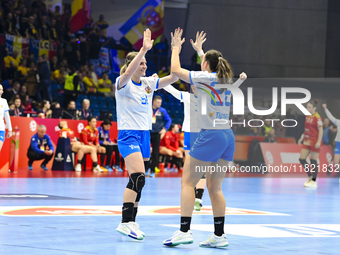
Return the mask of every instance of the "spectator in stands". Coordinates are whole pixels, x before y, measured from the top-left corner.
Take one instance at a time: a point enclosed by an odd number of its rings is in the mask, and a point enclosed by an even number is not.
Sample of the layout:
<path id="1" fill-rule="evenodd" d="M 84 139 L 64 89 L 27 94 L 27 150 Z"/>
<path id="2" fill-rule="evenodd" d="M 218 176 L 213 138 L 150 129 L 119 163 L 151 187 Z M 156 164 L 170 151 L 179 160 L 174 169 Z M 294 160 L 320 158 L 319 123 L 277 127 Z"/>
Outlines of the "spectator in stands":
<path id="1" fill-rule="evenodd" d="M 164 136 L 166 132 L 166 130 L 170 128 L 171 123 L 171 119 L 167 112 L 164 108 L 161 107 L 162 102 L 162 98 L 159 96 L 155 96 L 153 100 L 152 109 L 153 110 L 152 115 L 152 119 L 151 142 L 152 146 L 151 161 L 151 171 L 150 176 L 153 177 L 155 173 L 155 171 L 159 172 L 159 150 L 160 142 Z"/>
<path id="2" fill-rule="evenodd" d="M 52 14 L 55 18 L 59 16 L 61 16 L 60 7 L 61 6 L 57 5 L 55 6 L 55 10 L 56 11 L 52 12 Z"/>
<path id="3" fill-rule="evenodd" d="M 48 169 L 46 166 L 48 163 L 53 157 L 54 151 L 54 147 L 49 136 L 46 133 L 46 126 L 42 125 L 41 124 L 38 128 L 38 132 L 31 138 L 31 142 L 29 147 L 28 149 L 27 156 L 29 160 L 28 165 L 28 169 L 30 170 L 34 169 L 32 165 L 34 161 L 39 160 L 44 160 L 41 165 L 41 168 L 47 171 Z"/>
<path id="4" fill-rule="evenodd" d="M 107 97 L 114 97 L 115 95 L 112 84 L 112 81 L 110 80 L 108 75 L 107 72 L 104 72 L 101 79 L 99 79 L 98 84 L 98 92 L 102 93 Z"/>
<path id="5" fill-rule="evenodd" d="M 75 101 L 77 100 L 77 96 L 80 89 L 79 82 L 79 77 L 76 71 L 74 66 L 68 66 L 67 69 L 67 73 L 65 81 L 64 92 L 64 108 L 65 108 L 67 103 L 71 101 Z"/>
<path id="6" fill-rule="evenodd" d="M 83 80 L 83 82 L 86 86 L 88 92 L 92 93 L 96 93 L 97 91 L 97 82 L 96 84 L 92 77 L 91 72 L 89 69 L 87 72 L 86 70 L 86 75 L 83 79 L 82 82 Z"/>
<path id="7" fill-rule="evenodd" d="M 8 103 L 10 111 L 15 109 L 15 107 L 14 102 L 11 101 L 9 102 Z"/>
<path id="8" fill-rule="evenodd" d="M 36 26 L 33 24 L 35 23 L 35 19 L 33 15 L 29 16 L 26 32 L 27 37 L 31 39 L 38 39 L 38 34 Z"/>
<path id="9" fill-rule="evenodd" d="M 104 20 L 104 16 L 102 13 L 99 17 L 99 18 L 98 22 L 97 20 L 95 24 L 99 29 L 99 31 L 103 31 L 103 33 L 102 33 L 106 38 L 106 30 L 108 27 L 108 23 Z"/>
<path id="10" fill-rule="evenodd" d="M 8 13 L 7 18 L 5 22 L 5 28 L 6 34 L 15 35 L 20 35 L 18 31 L 15 26 L 15 21 L 13 19 L 13 15 L 12 13 Z"/>
<path id="11" fill-rule="evenodd" d="M 14 103 L 14 110 L 10 110 L 10 116 L 21 117 L 25 116 L 23 108 L 21 106 L 21 100 L 19 96 L 15 98 Z"/>
<path id="12" fill-rule="evenodd" d="M 51 76 L 51 80 L 53 83 L 57 83 L 61 85 L 64 85 L 65 83 L 66 78 L 67 74 L 65 77 L 65 68 L 62 64 L 58 69 L 53 72 Z"/>
<path id="13" fill-rule="evenodd" d="M 67 41 L 64 46 L 62 50 L 62 56 L 66 58 L 67 60 L 68 65 L 70 65 L 76 67 L 77 67 L 79 62 L 80 62 L 80 55 L 78 43 L 77 44 L 76 39 L 74 35 L 72 35 L 70 41 Z"/>
<path id="14" fill-rule="evenodd" d="M 61 35 L 60 28 L 57 27 L 56 19 L 52 19 L 50 23 L 48 37 L 49 35 L 49 40 L 53 42 L 57 42 L 59 45 L 61 42 Z"/>
<path id="15" fill-rule="evenodd" d="M 25 83 L 23 82 L 25 81 L 28 74 L 29 68 L 27 66 L 27 60 L 28 59 L 25 58 L 21 59 L 19 67 L 17 69 L 17 77 L 21 83 Z"/>
<path id="16" fill-rule="evenodd" d="M 98 76 L 95 71 L 95 69 L 93 64 L 91 64 L 90 66 L 89 64 L 89 69 L 91 73 L 91 76 L 93 80 L 97 85 L 98 83 Z"/>
<path id="17" fill-rule="evenodd" d="M 27 87 L 28 93 L 30 97 L 36 97 L 38 85 L 37 78 L 37 70 L 36 66 L 34 62 L 31 62 L 27 77 L 26 78 L 24 85 Z"/>
<path id="18" fill-rule="evenodd" d="M 111 122 L 109 119 L 105 119 L 101 125 L 96 129 L 98 129 L 99 137 L 99 142 L 101 146 L 106 148 L 106 153 L 104 154 L 103 152 L 101 155 L 101 164 L 105 166 L 105 167 L 108 171 L 112 172 L 114 170 L 110 167 L 112 166 L 111 162 L 112 154 L 114 150 L 114 145 L 113 143 L 110 139 L 110 134 Z M 105 160 L 105 156 L 106 158 L 106 162 L 104 165 Z"/>
<path id="19" fill-rule="evenodd" d="M 24 85 L 22 85 L 19 91 L 19 94 L 21 101 L 24 101 L 27 95 L 28 95 L 27 92 L 27 87 Z"/>
<path id="20" fill-rule="evenodd" d="M 59 66 L 59 61 L 57 56 L 53 56 L 51 61 L 50 62 L 50 70 L 52 73 L 56 70 L 58 70 Z"/>
<path id="21" fill-rule="evenodd" d="M 37 98 L 40 102 L 42 98 L 43 99 L 47 100 L 51 102 L 52 101 L 51 88 L 51 82 L 50 73 L 47 62 L 47 58 L 46 54 L 42 54 L 39 58 L 39 63 L 38 72 L 40 81 L 37 96 Z M 41 98 L 41 92 L 43 95 Z"/>
<path id="22" fill-rule="evenodd" d="M 78 77 L 79 75 L 79 93 L 84 94 L 86 94 L 88 92 L 86 86 L 83 81 L 83 73 L 79 72 Z"/>
<path id="23" fill-rule="evenodd" d="M 106 153 L 106 148 L 101 146 L 100 147 L 99 139 L 99 135 L 98 130 L 96 127 L 97 122 L 96 118 L 92 117 L 89 117 L 88 120 L 88 126 L 85 127 L 82 131 L 80 137 L 80 142 L 84 143 L 85 145 L 89 145 L 96 148 L 97 155 L 99 153 Z M 104 171 L 103 167 L 102 169 L 101 167 L 101 172 Z"/>
<path id="24" fill-rule="evenodd" d="M 29 56 L 27 60 L 27 66 L 31 67 L 31 64 L 34 63 L 35 65 L 35 57 L 34 53 L 30 52 L 32 53 L 29 53 Z"/>
<path id="25" fill-rule="evenodd" d="M 62 114 L 62 118 L 65 119 L 77 119 L 78 113 L 78 111 L 76 109 L 76 105 L 75 101 L 70 100 L 68 104 L 67 109 L 64 110 Z"/>
<path id="26" fill-rule="evenodd" d="M 24 110 L 24 112 L 32 112 L 33 110 L 33 109 L 30 98 L 29 99 L 29 95 L 26 95 L 24 99 L 22 101 L 22 106 Z"/>
<path id="27" fill-rule="evenodd" d="M 40 117 L 40 113 L 41 114 L 45 117 L 42 118 L 51 118 L 52 116 L 52 110 L 50 109 L 51 107 L 50 102 L 46 100 L 43 100 L 40 104 L 40 108 L 37 112 Z"/>
<path id="28" fill-rule="evenodd" d="M 163 138 L 160 143 L 160 147 L 159 152 L 160 154 L 165 155 L 172 156 L 173 160 L 173 164 L 174 162 L 176 164 L 178 169 L 181 169 L 183 164 L 183 154 L 181 150 L 179 148 L 179 143 L 178 136 L 179 128 L 177 124 L 171 124 L 169 131 L 167 132 Z"/>
<path id="29" fill-rule="evenodd" d="M 18 67 L 20 63 L 20 58 L 18 56 L 18 52 L 14 50 L 12 56 L 9 56 L 9 55 L 4 58 L 4 60 L 7 70 L 8 76 L 11 78 L 13 78 L 15 73 L 16 72 Z"/>
<path id="30" fill-rule="evenodd" d="M 13 87 L 12 89 L 6 92 L 6 97 L 7 101 L 11 101 L 13 102 L 15 95 L 18 95 L 19 93 L 20 87 L 20 83 L 18 82 L 14 82 Z"/>
<path id="31" fill-rule="evenodd" d="M 80 42 L 79 44 L 80 60 L 80 65 L 86 65 L 87 59 L 87 55 L 88 55 L 87 53 L 88 47 L 86 39 L 83 35 L 80 35 L 79 38 Z"/>
<path id="32" fill-rule="evenodd" d="M 28 26 L 29 16 L 27 10 L 26 6 L 25 8 L 24 6 L 21 10 L 20 19 L 19 17 L 20 28 L 20 32 L 21 36 L 26 37 L 26 30 L 28 29 L 29 25 Z"/>
<path id="33" fill-rule="evenodd" d="M 40 40 L 49 40 L 49 25 L 47 23 L 47 16 L 45 15 L 43 15 L 41 19 L 41 21 L 38 32 L 38 37 L 39 35 Z"/>
<path id="34" fill-rule="evenodd" d="M 264 136 L 268 136 L 269 133 L 272 128 L 271 121 L 266 120 L 263 126 L 262 127 L 262 135 Z"/>
<path id="35" fill-rule="evenodd" d="M 13 15 L 13 25 L 15 28 L 18 36 L 21 36 L 20 30 L 21 32 L 20 23 L 20 18 L 21 10 L 20 8 L 16 8 Z"/>
<path id="36" fill-rule="evenodd" d="M 91 109 L 89 109 L 90 105 L 90 101 L 88 99 L 84 99 L 82 103 L 82 108 L 81 112 L 80 119 L 85 120 L 93 116 L 92 113 Z"/>
<path id="37" fill-rule="evenodd" d="M 62 117 L 63 110 L 61 108 L 59 103 L 57 102 L 53 102 L 51 106 L 52 114 L 52 118 L 58 118 L 58 119 Z"/>
<path id="38" fill-rule="evenodd" d="M 277 143 L 277 141 L 275 137 L 275 129 L 273 128 L 271 128 L 267 136 L 266 136 L 262 142 L 271 143 Z"/>

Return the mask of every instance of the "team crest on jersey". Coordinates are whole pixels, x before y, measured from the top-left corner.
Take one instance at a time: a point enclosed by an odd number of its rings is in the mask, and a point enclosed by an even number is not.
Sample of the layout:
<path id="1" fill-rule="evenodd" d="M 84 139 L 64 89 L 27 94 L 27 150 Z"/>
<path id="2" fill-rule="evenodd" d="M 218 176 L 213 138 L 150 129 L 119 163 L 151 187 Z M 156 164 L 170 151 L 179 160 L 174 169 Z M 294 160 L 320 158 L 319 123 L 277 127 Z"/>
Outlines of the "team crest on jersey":
<path id="1" fill-rule="evenodd" d="M 150 86 L 147 86 L 145 89 L 145 91 L 148 93 L 146 94 L 150 94 L 152 91 L 152 90 Z"/>

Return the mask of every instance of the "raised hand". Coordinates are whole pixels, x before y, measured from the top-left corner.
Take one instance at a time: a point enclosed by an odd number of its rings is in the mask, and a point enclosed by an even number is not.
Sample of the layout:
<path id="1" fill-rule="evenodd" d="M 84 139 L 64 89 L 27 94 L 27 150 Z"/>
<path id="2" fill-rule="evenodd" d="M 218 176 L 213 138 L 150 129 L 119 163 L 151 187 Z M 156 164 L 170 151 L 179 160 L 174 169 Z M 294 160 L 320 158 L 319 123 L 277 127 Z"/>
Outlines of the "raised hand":
<path id="1" fill-rule="evenodd" d="M 151 32 L 149 28 L 148 28 L 144 31 L 143 44 L 143 49 L 147 51 L 151 49 L 153 45 L 154 40 L 151 39 Z"/>
<path id="2" fill-rule="evenodd" d="M 246 81 L 247 77 L 246 73 L 242 72 L 239 77 L 240 77 L 240 79 L 244 81 L 245 79 Z"/>
<path id="3" fill-rule="evenodd" d="M 191 44 L 193 48 L 196 52 L 198 52 L 202 51 L 202 46 L 203 44 L 206 40 L 205 35 L 206 37 L 206 33 L 203 32 L 205 31 L 201 31 L 199 34 L 198 30 L 196 36 L 196 40 L 194 43 L 192 39 L 190 39 Z"/>
<path id="4" fill-rule="evenodd" d="M 183 29 L 177 28 L 174 33 L 171 33 L 171 49 L 173 49 L 173 47 L 177 47 L 179 48 L 179 52 L 181 51 L 181 47 L 184 42 L 185 42 L 185 38 L 182 39 L 181 37 L 183 33 Z"/>
<path id="5" fill-rule="evenodd" d="M 326 111 L 327 107 L 327 104 L 322 104 L 322 106 Z"/>

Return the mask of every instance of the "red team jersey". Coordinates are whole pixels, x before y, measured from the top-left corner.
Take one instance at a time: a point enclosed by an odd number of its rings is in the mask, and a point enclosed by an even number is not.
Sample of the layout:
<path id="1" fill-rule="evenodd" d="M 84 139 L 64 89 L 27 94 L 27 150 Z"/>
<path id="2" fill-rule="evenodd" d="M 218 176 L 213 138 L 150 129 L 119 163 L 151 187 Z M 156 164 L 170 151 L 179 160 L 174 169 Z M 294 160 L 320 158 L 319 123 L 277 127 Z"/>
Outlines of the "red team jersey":
<path id="1" fill-rule="evenodd" d="M 77 140 L 75 136 L 73 131 L 68 128 L 66 128 L 68 129 L 64 128 L 60 130 L 59 133 L 59 137 L 69 138 L 71 142 L 77 142 Z"/>
<path id="2" fill-rule="evenodd" d="M 174 134 L 170 131 L 168 131 L 163 138 L 160 143 L 160 146 L 164 146 L 173 151 L 177 151 L 178 147 L 179 147 L 178 134 Z"/>
<path id="3" fill-rule="evenodd" d="M 317 112 L 312 115 L 306 116 L 304 134 L 304 138 L 305 142 L 308 141 L 310 146 L 315 146 L 316 142 L 317 142 L 318 138 L 319 131 L 318 128 L 323 126 L 322 119 L 318 113 Z"/>
<path id="4" fill-rule="evenodd" d="M 91 130 L 89 126 L 86 126 L 82 131 L 80 137 L 80 142 L 84 143 L 86 145 L 95 145 L 99 144 L 99 133 L 97 128 L 96 128 L 93 130 Z"/>

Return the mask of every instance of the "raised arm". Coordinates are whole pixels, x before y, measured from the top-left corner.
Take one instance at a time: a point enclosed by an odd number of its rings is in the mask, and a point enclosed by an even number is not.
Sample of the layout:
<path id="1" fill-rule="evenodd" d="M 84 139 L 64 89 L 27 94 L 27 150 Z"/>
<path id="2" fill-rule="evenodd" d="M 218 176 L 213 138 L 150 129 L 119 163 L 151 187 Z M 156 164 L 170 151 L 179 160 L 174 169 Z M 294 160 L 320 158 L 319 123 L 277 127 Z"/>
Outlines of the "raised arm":
<path id="1" fill-rule="evenodd" d="M 158 88 L 164 88 L 173 83 L 177 81 L 178 79 L 178 77 L 171 72 L 170 75 L 167 76 L 159 79 L 159 83 Z"/>
<path id="2" fill-rule="evenodd" d="M 246 73 L 242 72 L 239 77 L 240 77 L 234 84 L 233 82 L 233 86 L 239 87 L 247 78 L 247 77 Z"/>
<path id="3" fill-rule="evenodd" d="M 172 95 L 177 99 L 180 100 L 182 99 L 181 92 L 175 88 L 171 85 L 168 86 L 163 89 Z"/>
<path id="4" fill-rule="evenodd" d="M 127 82 L 131 79 L 132 75 L 135 73 L 139 66 L 141 61 L 145 55 L 147 51 L 151 49 L 154 41 L 155 40 L 151 40 L 151 33 L 150 29 L 146 29 L 146 31 L 144 31 L 143 44 L 142 48 L 140 50 L 136 56 L 131 62 L 124 73 L 119 80 L 119 84 L 117 85 L 117 89 L 119 90 L 125 86 Z"/>
<path id="5" fill-rule="evenodd" d="M 171 33 L 171 44 L 172 48 L 171 63 L 171 69 L 172 73 L 176 75 L 177 77 L 186 82 L 190 83 L 189 71 L 185 69 L 181 68 L 180 60 L 179 56 L 181 49 L 183 42 L 184 44 L 185 39 L 183 38 L 184 39 L 181 38 L 183 31 L 182 29 L 178 28 L 177 28 L 174 33 L 175 34 Z"/>
<path id="6" fill-rule="evenodd" d="M 201 31 L 199 34 L 198 30 L 196 36 L 196 41 L 194 42 L 191 38 L 190 41 L 192 46 L 195 51 L 196 51 L 200 58 L 202 63 L 204 62 L 204 55 L 205 57 L 202 46 L 203 44 L 206 40 L 205 35 L 206 37 L 206 33 L 203 32 L 205 31 Z"/>
<path id="7" fill-rule="evenodd" d="M 327 108 L 327 104 L 324 104 L 322 105 L 325 110 L 326 115 L 332 123 L 334 123 L 337 127 L 339 122 L 340 124 L 340 120 L 335 118 Z"/>

